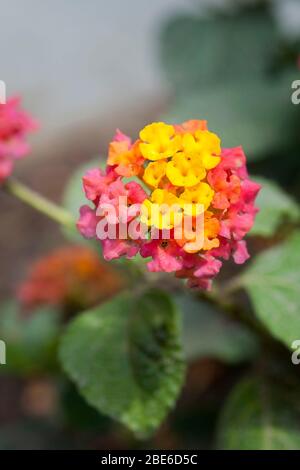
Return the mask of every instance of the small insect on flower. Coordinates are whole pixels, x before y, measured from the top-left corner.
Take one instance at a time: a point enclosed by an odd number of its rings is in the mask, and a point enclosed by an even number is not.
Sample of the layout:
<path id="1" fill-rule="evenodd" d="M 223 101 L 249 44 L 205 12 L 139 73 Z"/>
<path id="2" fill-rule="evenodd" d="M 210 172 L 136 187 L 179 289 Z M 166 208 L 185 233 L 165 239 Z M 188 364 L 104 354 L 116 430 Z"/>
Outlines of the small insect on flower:
<path id="1" fill-rule="evenodd" d="M 29 145 L 27 141 L 28 133 L 37 129 L 38 125 L 29 115 L 20 109 L 20 98 L 16 97 L 10 99 L 5 103 L 0 103 L 0 185 L 12 173 L 15 160 L 22 158 L 28 154 L 30 150 Z"/>
<path id="2" fill-rule="evenodd" d="M 237 264 L 245 263 L 249 256 L 244 238 L 251 228 L 258 210 L 254 205 L 260 186 L 249 179 L 246 167 L 246 157 L 241 147 L 222 149 L 220 138 L 214 133 L 208 130 L 206 120 L 191 120 L 178 125 L 171 125 L 160 122 L 150 124 L 140 131 L 138 139 L 134 142 L 118 130 L 109 148 L 106 170 L 91 169 L 83 177 L 83 185 L 87 199 L 92 202 L 93 207 L 86 205 L 80 208 L 80 216 L 77 226 L 83 236 L 98 239 L 102 245 L 104 258 L 110 260 L 124 256 L 130 259 L 139 253 L 142 257 L 151 259 L 147 264 L 149 271 L 174 272 L 177 277 L 188 279 L 189 287 L 210 288 L 212 280 L 220 270 L 223 260 L 232 257 Z"/>

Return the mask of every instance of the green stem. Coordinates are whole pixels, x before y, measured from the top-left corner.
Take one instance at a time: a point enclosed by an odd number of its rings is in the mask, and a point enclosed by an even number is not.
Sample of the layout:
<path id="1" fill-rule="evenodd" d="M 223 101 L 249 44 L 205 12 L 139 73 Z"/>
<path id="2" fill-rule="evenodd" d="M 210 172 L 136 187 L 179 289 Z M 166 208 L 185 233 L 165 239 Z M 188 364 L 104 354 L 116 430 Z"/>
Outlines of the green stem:
<path id="1" fill-rule="evenodd" d="M 242 323 L 259 336 L 262 342 L 262 344 L 266 346 L 266 350 L 277 351 L 278 346 L 268 331 L 256 318 L 249 309 L 245 309 L 244 305 L 240 305 L 235 296 L 236 291 L 244 288 L 244 284 L 245 274 L 234 277 L 218 288 L 215 288 L 212 293 L 208 293 L 208 299 L 235 321 Z"/>
<path id="2" fill-rule="evenodd" d="M 232 278 L 223 285 L 220 289 L 220 294 L 224 297 L 226 298 L 230 296 L 238 290 L 240 290 L 243 286 L 243 277 L 244 276 L 240 275 Z"/>
<path id="3" fill-rule="evenodd" d="M 68 211 L 52 202 L 47 199 L 29 188 L 13 178 L 9 178 L 2 187 L 8 193 L 16 197 L 23 202 L 27 204 L 60 224 L 70 228 L 74 229 L 75 225 L 75 221 L 72 215 Z"/>

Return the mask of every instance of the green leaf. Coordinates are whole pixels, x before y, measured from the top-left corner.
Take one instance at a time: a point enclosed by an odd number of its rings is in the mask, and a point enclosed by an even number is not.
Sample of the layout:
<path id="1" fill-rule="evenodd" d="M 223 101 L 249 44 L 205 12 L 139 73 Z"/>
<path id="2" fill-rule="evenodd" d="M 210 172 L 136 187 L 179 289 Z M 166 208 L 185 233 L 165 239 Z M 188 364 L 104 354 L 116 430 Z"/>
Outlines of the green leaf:
<path id="1" fill-rule="evenodd" d="M 300 449 L 300 421 L 299 390 L 287 389 L 279 386 L 277 382 L 269 382 L 265 379 L 255 378 L 247 378 L 237 385 L 227 400 L 221 417 L 219 431 L 219 447 L 228 450 L 287 450 Z"/>
<path id="2" fill-rule="evenodd" d="M 218 134 L 221 138 L 223 147 L 234 147 L 242 145 L 249 160 L 262 158 L 269 154 L 286 148 L 295 140 L 296 128 L 294 124 L 297 114 L 297 107 L 290 104 L 290 87 L 294 76 L 286 73 L 283 77 L 270 80 L 262 79 L 240 80 L 227 83 L 220 81 L 217 86 L 200 88 L 196 92 L 184 94 L 176 98 L 165 117 L 168 122 L 180 122 L 190 119 L 206 119 L 210 129 Z M 281 129 L 285 129 L 284 134 Z"/>
<path id="3" fill-rule="evenodd" d="M 275 183 L 264 178 L 256 176 L 252 178 L 261 185 L 261 189 L 258 195 L 256 203 L 257 206 L 260 210 L 256 217 L 255 223 L 249 235 L 257 235 L 265 237 L 270 237 L 275 234 L 278 227 L 284 222 L 297 222 L 300 218 L 300 209 L 296 202 Z"/>
<path id="4" fill-rule="evenodd" d="M 250 296 L 256 315 L 262 322 L 273 336 L 290 347 L 293 341 L 300 338 L 300 301 L 299 290 L 300 268 L 300 232 L 298 231 L 282 244 L 269 249 L 257 256 L 249 267 L 240 278 L 240 282 L 241 286 L 245 287 Z"/>
<path id="5" fill-rule="evenodd" d="M 124 424 L 141 437 L 147 436 L 157 428 L 175 402 L 183 383 L 184 371 L 180 341 L 180 329 L 178 313 L 168 295 L 158 290 L 151 290 L 135 298 L 129 293 L 120 294 L 111 301 L 81 315 L 72 322 L 63 338 L 60 350 L 60 357 L 64 368 L 88 402 L 102 412 Z"/>
<path id="6" fill-rule="evenodd" d="M 47 367 L 51 366 L 55 363 L 57 338 L 59 334 L 59 320 L 56 312 L 47 308 L 36 309 L 29 317 L 22 316 L 16 303 L 10 302 L 1 305 L 0 312 L 0 338 L 6 343 L 6 364 L 3 368 L 3 372 L 17 371 L 25 374 L 40 371 Z"/>
<path id="7" fill-rule="evenodd" d="M 215 358 L 226 363 L 235 364 L 244 361 L 252 360 L 259 353 L 259 346 L 257 338 L 245 327 L 238 323 L 228 320 L 225 315 L 210 304 L 191 295 L 183 295 L 177 297 L 177 301 L 180 306 L 183 313 L 183 345 L 186 358 L 190 360 L 198 359 L 204 357 L 210 357 Z"/>
<path id="8" fill-rule="evenodd" d="M 169 21 L 161 35 L 161 62 L 167 76 L 178 92 L 205 89 L 209 86 L 214 87 L 221 82 L 227 85 L 231 81 L 236 81 L 264 74 L 268 69 L 273 58 L 273 53 L 278 41 L 278 34 L 271 17 L 264 11 L 255 11 L 251 12 L 247 10 L 242 14 L 226 16 L 215 15 L 211 17 L 179 16 Z"/>

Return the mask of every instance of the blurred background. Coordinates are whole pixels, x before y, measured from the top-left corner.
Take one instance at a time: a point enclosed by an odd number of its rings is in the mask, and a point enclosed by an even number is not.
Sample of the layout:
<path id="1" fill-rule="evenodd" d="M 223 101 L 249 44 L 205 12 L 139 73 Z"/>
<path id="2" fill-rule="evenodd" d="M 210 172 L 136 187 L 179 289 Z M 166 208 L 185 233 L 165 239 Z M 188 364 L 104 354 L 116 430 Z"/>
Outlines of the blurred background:
<path id="1" fill-rule="evenodd" d="M 0 78 L 6 82 L 8 96 L 21 94 L 25 108 L 41 123 L 41 130 L 32 137 L 32 156 L 17 164 L 16 174 L 32 187 L 57 202 L 63 201 L 75 214 L 82 198 L 80 191 L 81 168 L 90 166 L 89 162 L 105 155 L 108 144 L 117 127 L 134 138 L 146 123 L 163 118 L 173 123 L 193 118 L 208 119 L 209 128 L 222 135 L 224 146 L 243 145 L 250 162 L 250 171 L 272 179 L 299 199 L 300 176 L 299 143 L 300 106 L 291 105 L 291 82 L 300 78 L 300 0 L 269 1 L 153 0 L 70 1 L 0 0 L 1 15 L 0 50 L 1 61 Z M 71 384 L 59 374 L 54 354 L 57 330 L 77 312 L 109 297 L 120 291 L 126 283 L 120 272 L 100 262 L 92 250 L 75 237 L 70 240 L 50 221 L 4 194 L 0 194 L 1 227 L 0 236 L 0 299 L 5 302 L 17 294 L 21 305 L 9 304 L 10 324 L 4 314 L 0 324 L 0 331 L 9 331 L 16 344 L 12 371 L 0 366 L 0 448 L 133 448 L 139 446 L 129 433 L 85 404 Z M 228 353 L 229 360 L 225 362 L 204 352 L 201 357 L 191 360 L 187 383 L 175 411 L 147 446 L 161 448 L 211 448 L 217 415 L 225 393 L 245 366 Z M 30 352 L 24 358 L 24 348 Z"/>

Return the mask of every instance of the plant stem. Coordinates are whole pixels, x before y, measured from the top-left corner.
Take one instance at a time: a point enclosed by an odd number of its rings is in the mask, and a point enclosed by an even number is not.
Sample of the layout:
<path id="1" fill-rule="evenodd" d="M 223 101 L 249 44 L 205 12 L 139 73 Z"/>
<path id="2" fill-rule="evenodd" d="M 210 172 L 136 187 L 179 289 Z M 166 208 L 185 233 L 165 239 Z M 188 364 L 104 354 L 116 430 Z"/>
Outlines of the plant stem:
<path id="1" fill-rule="evenodd" d="M 220 293 L 226 298 L 231 295 L 235 292 L 243 287 L 243 284 L 242 279 L 243 281 L 242 275 L 240 275 L 232 278 L 223 285 L 222 286 L 220 290 L 221 291 Z"/>
<path id="2" fill-rule="evenodd" d="M 9 178 L 2 187 L 8 193 L 16 197 L 23 202 L 52 219 L 60 224 L 70 228 L 74 229 L 75 225 L 75 221 L 72 215 L 68 211 L 52 202 L 13 178 Z"/>
<path id="3" fill-rule="evenodd" d="M 217 289 L 215 288 L 214 292 L 208 294 L 207 299 L 213 303 L 230 317 L 234 321 L 238 321 L 247 327 L 260 338 L 262 344 L 268 352 L 268 350 L 277 352 L 278 346 L 266 328 L 257 319 L 252 313 L 250 309 L 245 307 L 244 305 L 237 301 L 235 294 L 237 291 L 244 288 L 244 284 L 245 274 L 235 276 Z"/>

